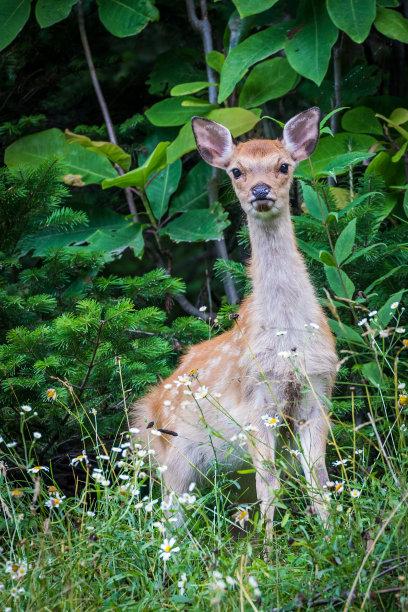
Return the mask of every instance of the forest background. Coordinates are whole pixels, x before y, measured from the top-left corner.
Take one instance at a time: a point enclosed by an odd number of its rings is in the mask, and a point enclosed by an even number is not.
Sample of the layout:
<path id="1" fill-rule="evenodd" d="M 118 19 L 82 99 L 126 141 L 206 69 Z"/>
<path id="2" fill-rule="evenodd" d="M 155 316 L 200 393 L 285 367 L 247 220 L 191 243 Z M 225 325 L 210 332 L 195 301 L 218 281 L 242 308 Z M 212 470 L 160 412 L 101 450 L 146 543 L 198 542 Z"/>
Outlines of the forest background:
<path id="1" fill-rule="evenodd" d="M 239 609 L 294 609 L 319 606 L 378 606 L 405 609 L 406 517 L 406 347 L 404 300 L 407 276 L 408 156 L 407 52 L 408 4 L 397 0 L 227 0 L 215 2 L 127 0 L 3 0 L 0 5 L 0 147 L 4 165 L 0 177 L 0 489 L 3 512 L 0 528 L 10 541 L 0 552 L 4 557 L 4 605 L 35 609 L 45 597 L 49 607 L 137 606 L 163 606 L 228 606 Z M 190 117 L 201 115 L 225 124 L 235 137 L 279 138 L 284 122 L 311 105 L 322 109 L 321 138 L 314 155 L 298 166 L 290 200 L 298 243 L 335 335 L 341 364 L 331 410 L 333 437 L 328 449 L 334 475 L 348 501 L 332 496 L 333 525 L 329 542 L 316 518 L 306 516 L 307 499 L 290 480 L 281 497 L 278 535 L 271 561 L 265 561 L 252 536 L 263 528 L 256 510 L 247 523 L 248 535 L 236 544 L 228 533 L 236 508 L 230 478 L 220 476 L 215 462 L 212 491 L 199 491 L 189 509 L 190 522 L 183 538 L 186 557 L 167 568 L 157 557 L 160 535 L 174 536 L 161 515 L 153 517 L 145 507 L 161 494 L 133 463 L 133 488 L 120 491 L 114 447 L 126 453 L 128 405 L 159 379 L 167 377 L 188 345 L 229 329 L 240 301 L 251 289 L 244 269 L 250 253 L 246 223 L 227 178 L 199 160 L 191 130 Z M 105 485 L 90 475 L 90 466 L 105 470 Z M 80 586 L 91 577 L 91 594 L 83 594 Z M 57 593 L 50 594 L 56 566 Z M 89 524 L 95 511 L 103 523 Z M 130 551 L 122 552 L 130 531 Z M 67 552 L 57 552 L 67 537 Z M 101 559 L 111 559 L 101 571 Z"/>

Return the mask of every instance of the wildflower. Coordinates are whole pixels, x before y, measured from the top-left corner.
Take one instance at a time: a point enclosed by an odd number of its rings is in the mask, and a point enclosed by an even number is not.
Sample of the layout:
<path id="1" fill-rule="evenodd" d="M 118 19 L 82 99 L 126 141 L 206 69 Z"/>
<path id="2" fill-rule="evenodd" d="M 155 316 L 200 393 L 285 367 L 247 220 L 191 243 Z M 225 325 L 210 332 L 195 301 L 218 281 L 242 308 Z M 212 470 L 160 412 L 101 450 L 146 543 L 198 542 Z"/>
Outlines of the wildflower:
<path id="1" fill-rule="evenodd" d="M 193 393 L 190 389 L 186 389 L 183 391 L 184 395 L 188 396 L 192 396 L 193 394 Z"/>
<path id="2" fill-rule="evenodd" d="M 344 482 L 340 481 L 342 482 L 335 481 L 334 485 L 334 489 L 335 493 L 342 493 L 344 489 Z"/>
<path id="3" fill-rule="evenodd" d="M 252 576 L 249 576 L 248 578 L 248 582 L 253 588 L 257 588 L 258 587 L 258 583 L 256 579 Z"/>
<path id="4" fill-rule="evenodd" d="M 97 457 L 96 455 L 96 459 L 105 460 L 109 460 L 109 456 L 107 455 L 98 455 Z"/>
<path id="5" fill-rule="evenodd" d="M 206 312 L 207 310 L 207 306 L 204 305 L 200 307 L 199 310 L 201 312 Z"/>
<path id="6" fill-rule="evenodd" d="M 17 442 L 15 441 L 8 443 L 6 445 L 7 448 L 13 448 L 17 446 Z"/>
<path id="7" fill-rule="evenodd" d="M 279 356 L 286 359 L 290 357 L 291 355 L 292 354 L 288 351 L 280 351 L 279 353 L 278 351 L 278 356 Z"/>
<path id="8" fill-rule="evenodd" d="M 12 562 L 10 561 L 6 563 L 5 573 L 10 573 L 13 580 L 17 580 L 25 576 L 27 572 L 27 564 L 25 561 L 21 562 Z"/>
<path id="9" fill-rule="evenodd" d="M 337 466 L 342 465 L 346 466 L 348 462 L 348 459 L 342 459 L 344 460 L 339 460 L 332 463 L 333 466 Z"/>
<path id="10" fill-rule="evenodd" d="M 361 493 L 362 492 L 355 489 L 353 489 L 350 491 L 350 495 L 352 498 L 356 498 L 360 497 Z"/>
<path id="11" fill-rule="evenodd" d="M 336 511 L 341 512 L 343 511 L 343 508 L 341 504 L 337 504 L 336 507 Z"/>
<path id="12" fill-rule="evenodd" d="M 398 384 L 398 389 L 403 390 L 401 389 L 405 389 L 406 383 L 403 382 Z"/>
<path id="13" fill-rule="evenodd" d="M 226 576 L 225 581 L 226 579 L 226 581 L 230 586 L 234 586 L 236 584 L 236 580 L 230 576 Z"/>
<path id="14" fill-rule="evenodd" d="M 172 388 L 172 384 L 171 383 L 167 383 L 164 385 L 164 389 L 169 390 Z"/>
<path id="15" fill-rule="evenodd" d="M 57 397 L 57 394 L 55 389 L 51 388 L 49 388 L 46 393 L 47 400 L 50 401 L 55 401 Z"/>
<path id="16" fill-rule="evenodd" d="M 157 467 L 157 471 L 161 474 L 167 470 L 168 468 L 168 466 L 164 465 Z"/>
<path id="17" fill-rule="evenodd" d="M 122 452 L 122 448 L 120 447 L 112 447 L 111 450 L 111 452 L 116 452 L 114 453 L 121 452 Z"/>
<path id="18" fill-rule="evenodd" d="M 33 432 L 33 437 L 36 439 L 40 439 L 42 436 L 43 435 L 39 432 Z"/>
<path id="19" fill-rule="evenodd" d="M 370 317 L 372 317 L 376 315 L 377 314 L 377 310 L 374 310 L 368 313 L 369 318 Z"/>
<path id="20" fill-rule="evenodd" d="M 277 427 L 279 423 L 279 419 L 277 413 L 273 418 L 269 415 L 266 414 L 261 416 L 262 419 L 265 425 L 269 428 L 275 428 Z"/>
<path id="21" fill-rule="evenodd" d="M 406 424 L 402 424 L 400 428 L 401 433 L 402 432 L 404 432 L 408 429 L 407 428 Z"/>
<path id="22" fill-rule="evenodd" d="M 188 488 L 189 492 L 192 492 L 194 489 L 196 485 L 196 483 L 194 482 L 192 482 L 190 483 Z"/>
<path id="23" fill-rule="evenodd" d="M 131 477 L 129 475 L 125 474 L 120 474 L 119 477 L 121 480 L 127 480 Z"/>
<path id="24" fill-rule="evenodd" d="M 318 325 L 314 323 L 309 323 L 309 326 L 316 330 L 319 329 L 319 325 Z"/>
<path id="25" fill-rule="evenodd" d="M 196 500 L 196 496 L 194 495 L 190 495 L 189 493 L 185 493 L 181 496 L 179 496 L 179 502 L 184 505 L 192 505 L 194 504 Z"/>
<path id="26" fill-rule="evenodd" d="M 158 437 L 161 436 L 161 432 L 159 430 L 155 429 L 152 428 L 150 431 L 151 434 Z"/>
<path id="27" fill-rule="evenodd" d="M 0 437 L 0 443 L 3 443 L 4 442 L 4 438 L 2 437 Z"/>
<path id="28" fill-rule="evenodd" d="M 106 487 L 110 485 L 110 480 L 106 479 L 102 479 L 101 481 L 100 479 L 100 484 L 101 482 L 102 486 L 105 486 Z"/>
<path id="29" fill-rule="evenodd" d="M 164 525 L 159 521 L 157 521 L 153 523 L 153 527 L 156 527 L 161 534 L 164 534 L 166 531 L 166 529 Z"/>
<path id="30" fill-rule="evenodd" d="M 243 507 L 239 507 L 237 511 L 233 516 L 232 519 L 233 517 L 234 522 L 240 525 L 240 527 L 244 529 L 245 523 L 245 522 L 249 521 L 249 514 L 248 509 L 247 509 Z"/>
<path id="31" fill-rule="evenodd" d="M 244 433 L 239 433 L 238 436 L 239 441 L 240 439 L 240 444 L 241 446 L 245 444 L 248 438 L 247 437 Z"/>
<path id="32" fill-rule="evenodd" d="M 408 348 L 408 339 L 403 339 L 403 346 L 404 348 Z"/>
<path id="33" fill-rule="evenodd" d="M 131 442 L 125 442 L 120 445 L 120 447 L 123 449 L 132 447 L 131 446 Z"/>
<path id="34" fill-rule="evenodd" d="M 86 464 L 90 463 L 88 461 L 87 455 L 84 453 L 81 454 L 71 460 L 70 464 L 71 466 L 75 466 L 79 463 L 82 463 L 84 460 Z"/>
<path id="35" fill-rule="evenodd" d="M 361 319 L 358 323 L 358 326 L 361 326 L 365 324 L 366 322 L 367 324 L 367 318 L 365 318 Z"/>
<path id="36" fill-rule="evenodd" d="M 169 400 L 165 400 L 163 403 L 165 407 L 167 407 L 171 406 L 171 401 Z"/>
<path id="37" fill-rule="evenodd" d="M 154 449 L 150 448 L 147 452 L 148 455 L 155 455 L 156 453 L 156 451 Z"/>
<path id="38" fill-rule="evenodd" d="M 187 578 L 186 573 L 183 573 L 180 578 L 180 579 L 177 584 L 177 585 L 179 589 L 179 595 L 184 595 L 185 589 L 185 583 L 187 582 Z"/>
<path id="39" fill-rule="evenodd" d="M 91 510 L 87 511 L 86 515 L 87 513 L 87 516 L 93 517 L 92 518 L 96 516 L 96 513 L 93 511 L 89 511 Z"/>
<path id="40" fill-rule="evenodd" d="M 301 454 L 300 450 L 296 449 L 289 449 L 289 453 L 294 456 L 298 457 L 300 454 L 301 456 Z"/>
<path id="41" fill-rule="evenodd" d="M 59 497 L 61 496 L 57 495 L 56 497 L 51 497 L 50 499 L 45 502 L 45 506 L 46 506 L 52 509 L 57 508 L 60 506 L 63 500 L 66 496 Z"/>
<path id="42" fill-rule="evenodd" d="M 335 487 L 335 483 L 331 481 L 327 481 L 326 485 L 324 485 L 324 487 L 331 488 Z"/>
<path id="43" fill-rule="evenodd" d="M 395 309 L 399 306 L 399 302 L 393 302 L 390 307 L 393 311 Z"/>
<path id="44" fill-rule="evenodd" d="M 359 455 L 364 454 L 364 449 L 356 449 L 355 451 L 355 455 Z"/>
<path id="45" fill-rule="evenodd" d="M 395 329 L 396 333 L 402 334 L 406 332 L 406 329 L 402 327 L 399 327 Z"/>
<path id="46" fill-rule="evenodd" d="M 200 386 L 202 387 L 199 387 L 197 393 L 194 394 L 195 399 L 201 399 L 206 397 L 208 393 L 208 388 L 204 386 Z"/>
<path id="47" fill-rule="evenodd" d="M 152 512 L 153 510 L 153 506 L 159 501 L 156 499 L 154 500 L 152 500 L 146 504 L 145 509 L 148 512 Z"/>
<path id="48" fill-rule="evenodd" d="M 144 504 L 141 502 L 139 502 L 135 504 L 134 508 L 137 510 L 141 509 L 142 508 Z"/>
<path id="49" fill-rule="evenodd" d="M 32 407 L 28 405 L 25 405 L 21 406 L 21 409 L 25 412 L 30 412 L 32 411 Z"/>
<path id="50" fill-rule="evenodd" d="M 258 431 L 258 428 L 256 426 L 249 424 L 243 428 L 245 432 L 246 431 L 250 432 L 254 432 Z"/>
<path id="51" fill-rule="evenodd" d="M 285 330 L 281 331 L 277 331 L 276 333 L 276 336 L 282 336 L 287 334 L 287 331 Z"/>
<path id="52" fill-rule="evenodd" d="M 324 501 L 329 502 L 330 502 L 331 498 L 331 497 L 330 493 L 326 492 L 325 494 L 324 492 L 322 496 Z"/>
<path id="53" fill-rule="evenodd" d="M 31 468 L 28 468 L 27 470 L 28 472 L 37 473 L 40 471 L 48 471 L 49 473 L 49 468 L 45 466 L 35 466 Z"/>
<path id="54" fill-rule="evenodd" d="M 186 374 L 182 375 L 184 376 L 178 376 L 178 379 L 173 381 L 176 384 L 177 388 L 182 385 L 185 386 L 190 385 L 191 381 L 190 377 Z"/>
<path id="55" fill-rule="evenodd" d="M 162 551 L 159 556 L 165 561 L 169 560 L 172 554 L 180 550 L 180 548 L 178 547 L 173 547 L 176 542 L 175 538 L 171 538 L 169 541 L 166 537 L 160 547 Z"/>
<path id="56" fill-rule="evenodd" d="M 399 396 L 399 400 L 398 400 L 400 405 L 404 405 L 408 404 L 408 396 L 404 394 Z"/>
<path id="57" fill-rule="evenodd" d="M 216 399 L 220 399 L 222 396 L 222 394 L 217 392 L 214 392 L 213 395 Z"/>
<path id="58" fill-rule="evenodd" d="M 25 494 L 19 489 L 14 489 L 10 491 L 11 496 L 18 498 L 22 497 Z"/>
<path id="59" fill-rule="evenodd" d="M 140 429 L 139 429 L 136 427 L 131 427 L 129 430 L 130 433 L 136 434 L 140 433 Z"/>

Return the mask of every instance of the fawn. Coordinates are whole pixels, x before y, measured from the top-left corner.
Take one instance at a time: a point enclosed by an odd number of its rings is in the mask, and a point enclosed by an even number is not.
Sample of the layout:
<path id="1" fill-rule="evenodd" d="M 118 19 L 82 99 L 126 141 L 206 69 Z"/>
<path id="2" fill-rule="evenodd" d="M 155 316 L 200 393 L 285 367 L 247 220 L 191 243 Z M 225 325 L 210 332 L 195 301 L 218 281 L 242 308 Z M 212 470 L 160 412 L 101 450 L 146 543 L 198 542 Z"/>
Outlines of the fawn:
<path id="1" fill-rule="evenodd" d="M 269 531 L 273 526 L 274 499 L 280 486 L 275 465 L 276 452 L 287 445 L 297 449 L 314 510 L 324 521 L 328 516 L 322 496 L 322 487 L 329 480 L 325 464 L 326 441 L 329 427 L 325 398 L 330 397 L 337 365 L 334 341 L 322 309 L 317 300 L 302 257 L 297 247 L 289 209 L 289 192 L 296 164 L 312 154 L 318 142 L 320 111 L 316 106 L 293 117 L 284 127 L 282 140 L 252 140 L 237 144 L 227 128 L 213 121 L 198 117 L 191 119 L 198 150 L 204 160 L 213 166 L 226 170 L 247 219 L 252 252 L 249 270 L 253 291 L 244 301 L 232 330 L 190 348 L 173 375 L 134 405 L 133 424 L 140 428 L 142 437 L 155 449 L 157 460 L 169 468 L 163 474 L 165 489 L 179 493 L 187 491 L 190 483 L 206 472 L 214 456 L 236 469 L 247 467 L 239 443 L 231 453 L 231 440 L 246 440 L 248 451 L 255 471 L 256 494 Z"/>

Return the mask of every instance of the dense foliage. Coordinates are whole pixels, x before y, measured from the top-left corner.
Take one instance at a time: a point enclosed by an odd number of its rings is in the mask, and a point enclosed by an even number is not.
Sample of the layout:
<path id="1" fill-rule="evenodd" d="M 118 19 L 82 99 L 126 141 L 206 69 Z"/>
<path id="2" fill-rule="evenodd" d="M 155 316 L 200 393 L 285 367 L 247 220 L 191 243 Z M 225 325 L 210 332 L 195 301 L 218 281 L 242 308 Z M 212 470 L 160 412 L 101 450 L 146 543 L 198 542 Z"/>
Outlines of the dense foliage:
<path id="1" fill-rule="evenodd" d="M 408 273 L 407 225 L 408 201 L 407 5 L 394 0 L 230 0 L 207 2 L 156 0 L 3 0 L 0 7 L 0 147 L 5 162 L 0 174 L 0 501 L 1 505 L 0 594 L 6 609 L 188 609 L 292 610 L 321 606 L 325 609 L 407 609 L 407 368 L 408 340 L 404 304 Z M 176 530 L 165 511 L 160 474 L 146 459 L 149 449 L 136 446 L 131 454 L 128 412 L 131 402 L 161 378 L 168 377 L 185 347 L 227 329 L 242 297 L 251 290 L 245 267 L 250 251 L 247 230 L 229 183 L 198 158 L 190 125 L 193 115 L 211 118 L 229 127 L 234 137 L 279 137 L 285 120 L 311 105 L 322 108 L 321 139 L 313 156 L 298 166 L 290 200 L 298 242 L 336 338 L 341 365 L 330 409 L 332 432 L 328 448 L 329 472 L 337 488 L 327 492 L 331 516 L 327 526 L 307 514 L 308 495 L 302 474 L 291 474 L 283 458 L 278 467 L 285 480 L 277 508 L 276 538 L 265 556 L 262 544 L 263 526 L 255 505 L 247 515 L 234 474 L 222 475 L 215 460 L 208 490 L 187 492 L 179 501 L 189 516 L 185 527 Z M 229 531 L 236 522 L 247 530 L 236 540 Z"/>

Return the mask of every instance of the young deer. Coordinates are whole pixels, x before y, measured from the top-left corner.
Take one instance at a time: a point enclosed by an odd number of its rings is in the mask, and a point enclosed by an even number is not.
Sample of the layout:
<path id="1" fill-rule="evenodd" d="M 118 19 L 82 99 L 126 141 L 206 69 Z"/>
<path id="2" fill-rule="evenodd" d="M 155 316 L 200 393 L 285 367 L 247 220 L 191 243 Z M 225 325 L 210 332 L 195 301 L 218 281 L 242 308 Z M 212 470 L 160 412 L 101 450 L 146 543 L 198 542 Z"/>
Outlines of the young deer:
<path id="1" fill-rule="evenodd" d="M 330 396 L 335 376 L 337 360 L 333 338 L 315 294 L 302 257 L 297 248 L 290 215 L 289 192 L 295 165 L 312 154 L 318 141 L 320 110 L 312 108 L 293 117 L 284 127 L 282 140 L 254 140 L 236 144 L 227 128 L 211 120 L 195 117 L 192 124 L 198 150 L 204 160 L 213 166 L 224 169 L 230 175 L 235 192 L 247 217 L 252 253 L 249 269 L 253 291 L 240 308 L 239 317 L 230 331 L 190 348 L 173 375 L 134 406 L 133 424 L 140 428 L 142 437 L 155 448 L 157 460 L 169 468 L 162 474 L 166 489 L 178 493 L 186 492 L 190 483 L 206 472 L 215 454 L 218 461 L 224 461 L 234 468 L 248 467 L 239 444 L 231 454 L 231 440 L 244 431 L 255 472 L 256 495 L 261 502 L 261 510 L 271 529 L 274 512 L 274 498 L 279 488 L 275 465 L 276 452 L 283 446 L 298 447 L 304 475 L 313 501 L 313 510 L 326 520 L 327 511 L 322 499 L 322 487 L 328 480 L 325 457 L 328 422 L 324 399 Z M 276 423 L 284 428 L 273 428 Z"/>

